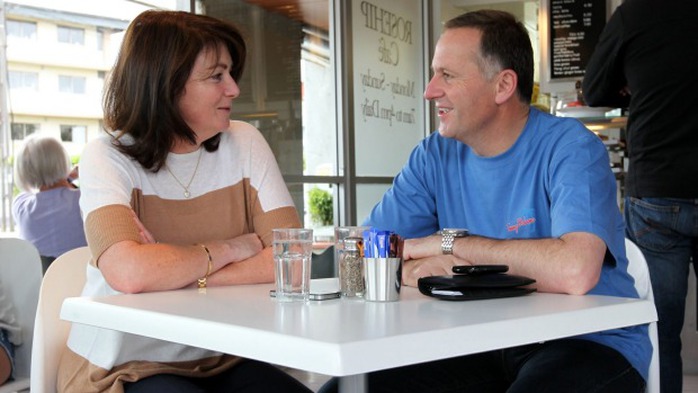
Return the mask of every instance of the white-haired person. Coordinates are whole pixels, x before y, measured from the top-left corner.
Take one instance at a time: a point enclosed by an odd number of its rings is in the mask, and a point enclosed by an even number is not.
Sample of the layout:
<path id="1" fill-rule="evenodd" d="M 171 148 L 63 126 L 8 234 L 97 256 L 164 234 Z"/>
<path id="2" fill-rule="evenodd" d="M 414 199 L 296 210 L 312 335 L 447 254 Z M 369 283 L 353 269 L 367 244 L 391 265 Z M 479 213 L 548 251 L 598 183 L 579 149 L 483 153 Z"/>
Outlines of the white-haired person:
<path id="1" fill-rule="evenodd" d="M 69 250 L 86 245 L 86 241 L 79 206 L 80 190 L 71 183 L 77 178 L 77 170 L 71 170 L 70 156 L 62 143 L 53 137 L 42 135 L 32 135 L 24 140 L 15 158 L 15 181 L 21 192 L 15 197 L 12 207 L 12 214 L 19 231 L 20 237 L 31 242 L 38 250 L 42 258 L 44 272 L 54 259 Z"/>

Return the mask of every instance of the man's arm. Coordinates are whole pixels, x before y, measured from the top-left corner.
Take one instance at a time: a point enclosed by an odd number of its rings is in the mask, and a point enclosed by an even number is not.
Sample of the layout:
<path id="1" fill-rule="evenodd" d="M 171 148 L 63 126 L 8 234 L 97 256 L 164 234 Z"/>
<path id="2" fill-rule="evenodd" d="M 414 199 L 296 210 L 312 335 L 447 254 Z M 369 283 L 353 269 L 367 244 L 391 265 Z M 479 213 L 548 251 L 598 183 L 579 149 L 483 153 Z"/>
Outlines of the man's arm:
<path id="1" fill-rule="evenodd" d="M 404 257 L 406 262 L 403 271 L 403 280 L 406 285 L 415 286 L 419 277 L 434 275 L 451 274 L 451 267 L 456 264 L 502 264 L 510 266 L 509 273 L 531 277 L 536 280 L 536 288 L 542 292 L 549 292 L 575 294 L 585 294 L 595 286 L 599 279 L 607 245 L 598 236 L 584 232 L 574 232 L 563 235 L 559 238 L 499 240 L 476 236 L 455 239 L 452 256 L 441 254 L 441 239 L 439 235 L 405 241 Z"/>

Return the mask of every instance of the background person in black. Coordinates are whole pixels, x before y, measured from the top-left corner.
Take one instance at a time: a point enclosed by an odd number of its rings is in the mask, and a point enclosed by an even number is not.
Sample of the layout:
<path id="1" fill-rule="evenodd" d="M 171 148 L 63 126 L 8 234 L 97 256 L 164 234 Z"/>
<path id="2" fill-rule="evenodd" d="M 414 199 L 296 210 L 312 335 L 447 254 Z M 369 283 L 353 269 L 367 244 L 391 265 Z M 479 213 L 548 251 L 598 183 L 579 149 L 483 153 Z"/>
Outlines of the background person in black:
<path id="1" fill-rule="evenodd" d="M 682 390 L 681 330 L 683 325 L 690 259 L 696 260 L 698 232 L 698 90 L 698 2 L 694 0 L 627 0 L 613 13 L 587 66 L 583 82 L 584 97 L 588 105 L 629 108 L 627 132 L 627 147 L 629 166 L 626 181 L 625 215 L 628 237 L 640 246 L 648 262 L 659 319 L 658 328 L 659 333 L 661 389 L 662 393 L 676 393 Z"/>

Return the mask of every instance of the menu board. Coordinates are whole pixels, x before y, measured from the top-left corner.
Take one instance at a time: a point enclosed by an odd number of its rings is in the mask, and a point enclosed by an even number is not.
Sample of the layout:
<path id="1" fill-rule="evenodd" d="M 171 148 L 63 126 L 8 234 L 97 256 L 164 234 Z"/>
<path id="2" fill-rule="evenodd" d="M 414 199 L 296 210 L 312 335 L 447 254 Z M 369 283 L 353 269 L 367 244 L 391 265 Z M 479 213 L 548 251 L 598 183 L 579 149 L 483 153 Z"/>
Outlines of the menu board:
<path id="1" fill-rule="evenodd" d="M 594 50 L 606 22 L 606 0 L 550 0 L 549 22 L 550 30 L 549 39 L 550 79 L 580 79 L 584 74 L 586 65 Z"/>

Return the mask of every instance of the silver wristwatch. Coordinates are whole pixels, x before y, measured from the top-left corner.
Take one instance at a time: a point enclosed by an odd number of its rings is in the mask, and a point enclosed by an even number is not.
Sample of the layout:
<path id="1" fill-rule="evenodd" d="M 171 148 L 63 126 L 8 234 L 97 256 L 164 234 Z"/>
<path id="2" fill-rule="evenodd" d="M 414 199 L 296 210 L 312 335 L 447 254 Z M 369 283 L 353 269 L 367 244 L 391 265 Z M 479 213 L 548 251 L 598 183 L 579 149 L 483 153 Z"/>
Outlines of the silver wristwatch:
<path id="1" fill-rule="evenodd" d="M 443 254 L 450 255 L 453 253 L 453 244 L 455 239 L 468 236 L 470 232 L 466 229 L 445 228 L 437 233 L 441 234 L 442 238 L 441 246 Z"/>

